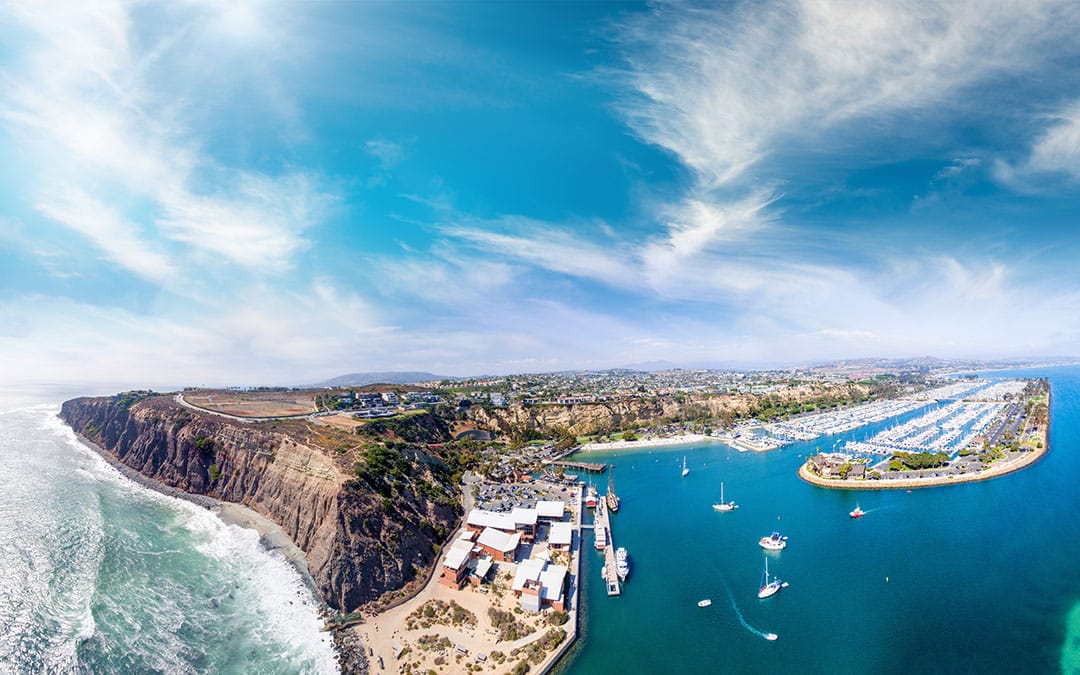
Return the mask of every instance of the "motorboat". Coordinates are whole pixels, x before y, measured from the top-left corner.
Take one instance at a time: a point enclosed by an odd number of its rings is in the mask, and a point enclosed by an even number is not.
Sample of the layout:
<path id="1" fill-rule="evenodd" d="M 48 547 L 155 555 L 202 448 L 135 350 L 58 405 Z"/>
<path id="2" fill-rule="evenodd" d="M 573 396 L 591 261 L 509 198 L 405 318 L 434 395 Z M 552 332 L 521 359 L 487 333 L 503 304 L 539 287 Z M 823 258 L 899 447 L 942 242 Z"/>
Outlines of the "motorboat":
<path id="1" fill-rule="evenodd" d="M 778 551 L 786 548 L 788 537 L 782 535 L 778 532 L 774 531 L 770 536 L 762 537 L 759 541 L 759 545 L 764 549 Z"/>

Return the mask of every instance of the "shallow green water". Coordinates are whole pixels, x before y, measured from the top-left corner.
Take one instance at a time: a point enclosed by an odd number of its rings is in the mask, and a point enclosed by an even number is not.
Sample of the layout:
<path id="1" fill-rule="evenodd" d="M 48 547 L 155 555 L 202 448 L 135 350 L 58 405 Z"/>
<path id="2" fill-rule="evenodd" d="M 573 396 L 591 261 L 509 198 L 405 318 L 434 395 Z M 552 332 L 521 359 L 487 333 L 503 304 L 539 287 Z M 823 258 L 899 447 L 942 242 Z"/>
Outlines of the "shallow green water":
<path id="1" fill-rule="evenodd" d="M 755 673 L 1076 672 L 1080 635 L 1066 635 L 1071 611 L 1073 631 L 1080 629 L 1080 511 L 1080 368 L 1001 372 L 992 376 L 1049 375 L 1053 386 L 1051 450 L 1039 463 L 1023 471 L 987 482 L 911 491 L 847 492 L 815 488 L 794 475 L 807 453 L 832 444 L 830 437 L 764 454 L 741 453 L 720 445 L 610 453 L 623 506 L 614 523 L 616 544 L 628 548 L 635 564 L 621 598 L 607 598 L 600 577 L 601 557 L 590 550 L 585 565 L 584 639 L 564 668 L 570 673 L 725 672 Z M 770 556 L 770 569 L 791 585 L 769 600 L 756 599 L 765 554 L 756 542 L 775 528 L 790 536 L 788 549 Z M 726 494 L 742 506 L 729 514 L 712 511 L 723 479 Z M 735 606 L 752 629 L 779 634 L 777 641 L 768 642 L 740 622 Z M 857 501 L 868 514 L 856 522 L 847 516 Z M 857 439 L 876 432 L 878 424 L 853 433 Z M 684 453 L 691 473 L 679 477 Z M 699 608 L 696 602 L 711 598 L 711 607 Z"/>

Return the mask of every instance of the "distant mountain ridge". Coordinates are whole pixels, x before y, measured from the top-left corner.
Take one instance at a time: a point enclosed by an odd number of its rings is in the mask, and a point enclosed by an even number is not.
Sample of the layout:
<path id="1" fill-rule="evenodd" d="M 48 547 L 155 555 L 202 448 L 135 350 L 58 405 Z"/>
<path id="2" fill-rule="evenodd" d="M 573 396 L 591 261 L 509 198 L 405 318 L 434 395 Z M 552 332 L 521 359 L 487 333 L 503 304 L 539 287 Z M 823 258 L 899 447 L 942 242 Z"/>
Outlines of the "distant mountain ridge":
<path id="1" fill-rule="evenodd" d="M 317 387 L 336 387 L 363 386 L 373 384 L 409 384 L 436 380 L 449 379 L 445 377 L 427 372 L 403 371 L 384 371 L 378 372 L 351 373 L 339 376 L 310 386 Z"/>

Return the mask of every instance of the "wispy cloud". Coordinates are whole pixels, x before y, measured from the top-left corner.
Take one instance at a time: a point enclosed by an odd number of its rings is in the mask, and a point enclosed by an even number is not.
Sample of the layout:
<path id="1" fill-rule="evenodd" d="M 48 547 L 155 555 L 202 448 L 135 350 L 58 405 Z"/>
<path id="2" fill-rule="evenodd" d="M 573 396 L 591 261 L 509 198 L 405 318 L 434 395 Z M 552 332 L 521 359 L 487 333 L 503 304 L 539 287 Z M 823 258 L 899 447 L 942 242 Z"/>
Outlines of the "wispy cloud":
<path id="1" fill-rule="evenodd" d="M 166 60 L 174 38 L 169 32 L 155 40 L 127 3 L 97 3 L 64 11 L 45 5 L 24 5 L 8 9 L 13 19 L 32 31 L 23 37 L 27 48 L 18 70 L 3 73 L 7 91 L 0 99 L 0 118 L 35 158 L 28 168 L 46 182 L 59 179 L 76 190 L 84 202 L 138 204 L 137 211 L 121 214 L 113 207 L 114 220 L 141 221 L 141 226 L 124 228 L 127 267 L 147 277 L 147 268 L 168 268 L 161 256 L 168 255 L 150 242 L 163 237 L 195 251 L 207 252 L 253 270 L 267 271 L 286 267 L 294 253 L 304 247 L 302 232 L 316 222 L 329 198 L 310 174 L 285 172 L 275 175 L 224 166 L 206 150 L 198 129 L 192 126 L 199 116 L 188 101 L 167 96 Z M 203 30 L 235 35 L 236 9 L 188 6 L 176 10 L 187 15 L 180 32 Z M 73 218 L 63 204 L 38 206 L 40 211 L 69 216 L 61 220 L 103 245 L 101 225 Z M 139 270 L 132 258 L 135 252 L 157 249 L 157 258 Z M 258 9 L 244 5 L 245 17 Z M 248 39 L 254 29 L 241 30 Z"/>
<path id="2" fill-rule="evenodd" d="M 567 228 L 519 216 L 507 216 L 493 221 L 473 220 L 441 228 L 445 235 L 467 242 L 486 250 L 537 267 L 577 277 L 596 280 L 615 286 L 638 286 L 641 282 L 640 275 L 625 254 L 632 256 L 632 252 L 594 243 Z"/>
<path id="3" fill-rule="evenodd" d="M 136 225 L 129 221 L 105 204 L 87 195 L 78 188 L 67 188 L 46 193 L 46 197 L 36 205 L 37 210 L 47 217 L 90 239 L 104 255 L 109 260 L 147 280 L 162 283 L 170 281 L 177 272 L 166 255 L 148 243 Z"/>
<path id="4" fill-rule="evenodd" d="M 365 142 L 364 147 L 365 152 L 379 160 L 380 164 L 383 169 L 391 169 L 405 159 L 406 155 L 405 146 L 401 143 L 392 141 L 382 138 L 374 138 Z"/>
<path id="5" fill-rule="evenodd" d="M 1080 179 L 1080 101 L 1073 101 L 1056 114 L 1040 116 L 1037 121 L 1046 124 L 1045 129 L 1035 137 L 1026 159 L 1015 164 L 999 159 L 993 166 L 994 175 L 1000 182 L 1015 189 L 1038 192 L 1047 188 L 1042 179 L 1050 175 L 1056 174 L 1072 181 Z"/>
<path id="6" fill-rule="evenodd" d="M 628 50 L 629 69 L 622 74 L 636 95 L 625 99 L 620 107 L 631 125 L 644 139 L 674 153 L 708 188 L 733 183 L 792 144 L 805 149 L 820 149 L 841 132 L 851 136 L 853 121 L 874 119 L 878 122 L 861 133 L 877 134 L 892 114 L 933 106 L 964 95 L 967 87 L 992 76 L 1029 69 L 1078 25 L 1078 8 L 1060 3 L 1003 2 L 988 11 L 982 2 L 905 2 L 862 4 L 825 0 L 800 1 L 697 7 L 666 5 L 626 23 L 618 37 Z"/>

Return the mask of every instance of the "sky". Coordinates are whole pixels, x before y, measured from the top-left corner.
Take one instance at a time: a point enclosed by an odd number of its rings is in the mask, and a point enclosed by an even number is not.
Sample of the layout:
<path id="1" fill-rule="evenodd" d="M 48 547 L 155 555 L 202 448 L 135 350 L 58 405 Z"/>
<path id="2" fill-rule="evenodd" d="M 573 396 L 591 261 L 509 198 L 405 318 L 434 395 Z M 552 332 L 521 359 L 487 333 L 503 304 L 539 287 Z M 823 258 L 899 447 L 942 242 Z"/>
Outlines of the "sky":
<path id="1" fill-rule="evenodd" d="M 158 385 L 297 384 L 357 371 L 420 370 L 449 375 L 535 372 L 664 362 L 685 366 L 764 365 L 874 356 L 995 358 L 1080 355 L 1080 7 L 1067 2 L 887 2 L 574 3 L 0 2 L 0 381 Z"/>

